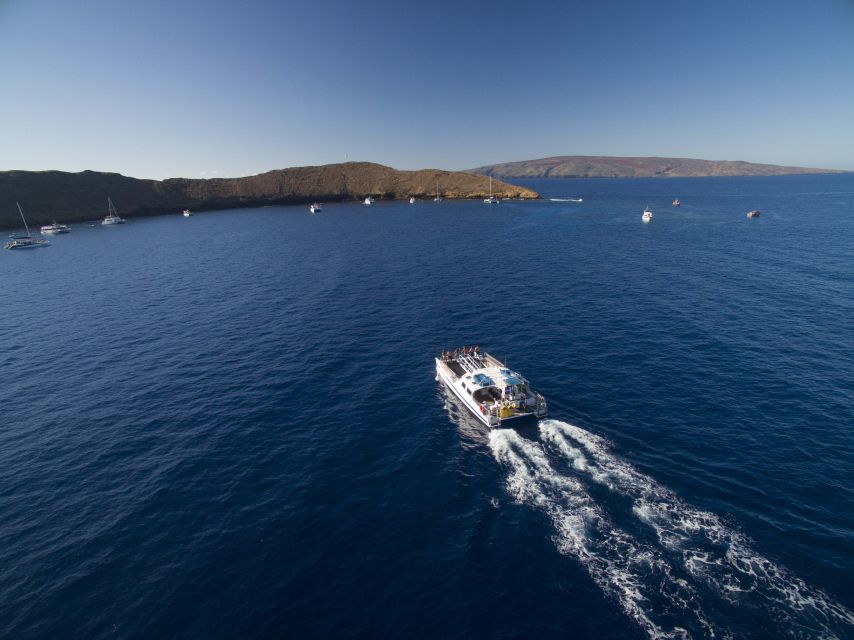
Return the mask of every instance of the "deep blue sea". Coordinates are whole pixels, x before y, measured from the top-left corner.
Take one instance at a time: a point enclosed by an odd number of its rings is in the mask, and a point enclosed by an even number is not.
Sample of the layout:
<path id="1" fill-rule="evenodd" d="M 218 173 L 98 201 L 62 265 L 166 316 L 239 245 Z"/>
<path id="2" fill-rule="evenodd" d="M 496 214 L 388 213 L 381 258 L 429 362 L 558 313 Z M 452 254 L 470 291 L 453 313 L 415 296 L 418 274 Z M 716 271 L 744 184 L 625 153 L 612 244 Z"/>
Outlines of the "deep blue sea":
<path id="1" fill-rule="evenodd" d="M 313 217 L 304 205 L 132 219 L 120 228 L 79 225 L 44 249 L 0 254 L 0 638 L 441 638 L 635 639 L 654 638 L 854 638 L 854 175 L 773 178 L 566 180 L 525 182 L 547 197 L 583 197 L 583 203 L 481 202 L 330 204 Z M 524 374 L 550 403 L 550 419 L 525 429 L 488 431 L 461 409 L 435 381 L 434 354 L 464 344 L 478 344 Z M 655 212 L 651 225 L 640 222 L 646 204 Z"/>

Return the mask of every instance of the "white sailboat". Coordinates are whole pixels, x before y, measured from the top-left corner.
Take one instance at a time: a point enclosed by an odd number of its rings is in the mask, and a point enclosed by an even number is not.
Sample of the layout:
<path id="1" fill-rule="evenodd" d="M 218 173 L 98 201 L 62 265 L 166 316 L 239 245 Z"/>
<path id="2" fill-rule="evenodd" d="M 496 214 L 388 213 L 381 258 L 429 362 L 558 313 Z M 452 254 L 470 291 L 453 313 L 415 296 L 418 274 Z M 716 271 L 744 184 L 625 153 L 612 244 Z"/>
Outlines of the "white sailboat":
<path id="1" fill-rule="evenodd" d="M 22 236 L 14 234 L 10 236 L 10 240 L 4 245 L 5 249 L 13 250 L 35 248 L 51 244 L 45 239 L 34 239 L 31 235 L 21 206 L 17 201 L 16 203 L 18 210 L 26 230 L 26 235 Z"/>
<path id="2" fill-rule="evenodd" d="M 102 220 L 101 224 L 105 226 L 117 225 L 118 224 L 124 224 L 125 222 L 124 218 L 119 217 L 113 204 L 110 198 L 108 196 L 108 213 L 106 217 Z"/>
<path id="3" fill-rule="evenodd" d="M 500 203 L 499 199 L 493 195 L 492 190 L 492 176 L 489 177 L 490 183 L 490 194 L 488 198 L 484 199 L 483 203 L 492 204 L 496 204 Z"/>
<path id="4" fill-rule="evenodd" d="M 437 180 L 436 185 L 436 197 L 434 198 L 434 202 L 438 202 L 442 201 L 442 199 L 439 194 L 439 183 Z"/>

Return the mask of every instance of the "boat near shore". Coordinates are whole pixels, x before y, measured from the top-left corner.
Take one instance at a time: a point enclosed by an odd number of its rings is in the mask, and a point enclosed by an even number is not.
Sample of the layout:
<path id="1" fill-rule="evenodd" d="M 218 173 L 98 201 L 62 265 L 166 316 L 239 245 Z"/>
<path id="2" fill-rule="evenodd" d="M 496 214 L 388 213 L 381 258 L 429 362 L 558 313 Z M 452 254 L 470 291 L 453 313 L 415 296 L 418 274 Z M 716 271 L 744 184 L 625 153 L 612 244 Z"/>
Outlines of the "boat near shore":
<path id="1" fill-rule="evenodd" d="M 653 213 L 651 209 L 650 209 L 648 205 L 644 210 L 643 214 L 642 215 L 642 221 L 646 223 L 647 223 L 651 222 L 653 217 Z"/>
<path id="2" fill-rule="evenodd" d="M 108 196 L 108 213 L 106 217 L 102 220 L 101 224 L 104 226 L 112 226 L 125 223 L 125 220 L 118 215 L 116 210 L 110 198 Z"/>
<path id="3" fill-rule="evenodd" d="M 16 202 L 18 210 L 26 231 L 26 235 L 22 235 L 14 234 L 10 235 L 10 240 L 5 243 L 4 248 L 8 250 L 16 250 L 37 248 L 50 245 L 49 241 L 45 239 L 37 238 L 32 237 L 21 206 L 20 204 Z"/>
<path id="4" fill-rule="evenodd" d="M 490 428 L 514 425 L 547 417 L 547 404 L 542 395 L 532 389 L 527 380 L 518 373 L 509 369 L 495 357 L 474 346 L 444 352 L 435 359 L 437 381 L 441 381 L 466 407 L 474 417 Z"/>
<path id="5" fill-rule="evenodd" d="M 50 225 L 41 226 L 40 231 L 41 235 L 52 235 L 65 234 L 70 233 L 71 229 L 69 226 L 55 222 Z"/>

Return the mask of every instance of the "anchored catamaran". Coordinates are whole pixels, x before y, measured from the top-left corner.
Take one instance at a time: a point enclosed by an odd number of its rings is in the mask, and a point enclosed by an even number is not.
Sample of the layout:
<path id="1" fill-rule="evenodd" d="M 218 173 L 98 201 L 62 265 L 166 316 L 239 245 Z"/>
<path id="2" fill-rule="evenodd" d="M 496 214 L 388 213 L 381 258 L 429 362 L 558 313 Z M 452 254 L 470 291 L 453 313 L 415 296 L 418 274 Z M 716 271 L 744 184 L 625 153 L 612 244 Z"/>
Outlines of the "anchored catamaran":
<path id="1" fill-rule="evenodd" d="M 468 347 L 444 352 L 435 359 L 437 376 L 465 405 L 475 417 L 489 427 L 498 428 L 508 422 L 513 423 L 527 419 L 544 418 L 547 414 L 547 404 L 542 395 L 532 389 L 526 379 L 516 372 L 509 369 L 497 359 L 489 354 L 481 351 L 479 347 Z"/>

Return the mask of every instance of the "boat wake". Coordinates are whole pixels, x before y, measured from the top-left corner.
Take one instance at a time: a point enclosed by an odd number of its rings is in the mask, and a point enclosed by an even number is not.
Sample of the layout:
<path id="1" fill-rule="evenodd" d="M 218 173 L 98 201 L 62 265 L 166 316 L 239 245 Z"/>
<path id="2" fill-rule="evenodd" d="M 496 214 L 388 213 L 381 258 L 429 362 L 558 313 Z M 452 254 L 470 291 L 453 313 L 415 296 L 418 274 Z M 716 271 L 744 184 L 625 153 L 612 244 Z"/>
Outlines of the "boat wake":
<path id="1" fill-rule="evenodd" d="M 549 200 L 553 202 L 583 202 L 583 198 L 550 198 Z"/>
<path id="2" fill-rule="evenodd" d="M 506 488 L 513 499 L 548 515 L 555 529 L 554 541 L 559 551 L 576 559 L 584 567 L 595 583 L 653 638 L 751 637 L 751 629 L 764 636 L 842 638 L 854 631 L 854 613 L 752 550 L 745 536 L 724 523 L 719 516 L 689 506 L 674 493 L 611 452 L 607 441 L 579 427 L 553 419 L 540 422 L 539 440 L 529 440 L 513 430 L 490 431 L 489 446 L 495 458 L 507 469 Z"/>

